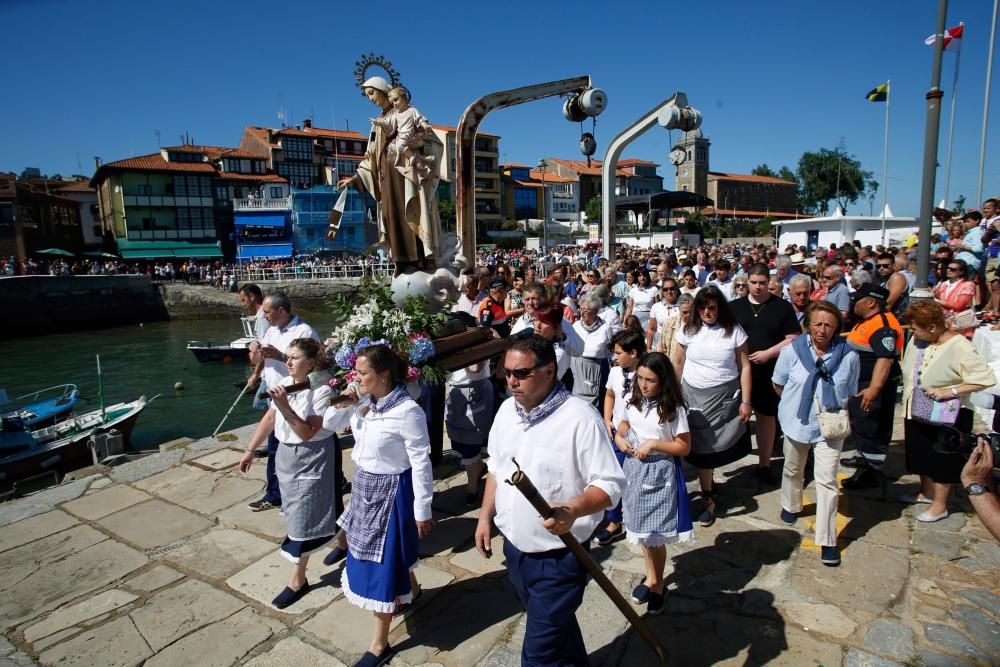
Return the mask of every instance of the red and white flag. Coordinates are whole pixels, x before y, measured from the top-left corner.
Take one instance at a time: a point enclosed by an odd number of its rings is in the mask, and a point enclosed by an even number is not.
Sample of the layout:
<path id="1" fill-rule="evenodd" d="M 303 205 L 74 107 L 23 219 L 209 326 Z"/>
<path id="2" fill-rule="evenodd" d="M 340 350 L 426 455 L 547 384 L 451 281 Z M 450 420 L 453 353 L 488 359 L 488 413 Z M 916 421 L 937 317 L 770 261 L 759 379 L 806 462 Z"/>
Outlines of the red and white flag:
<path id="1" fill-rule="evenodd" d="M 946 31 L 943 38 L 943 48 L 947 51 L 959 51 L 961 46 L 961 41 L 963 37 L 964 23 L 960 23 L 959 25 Z M 932 45 L 936 43 L 936 34 L 930 36 L 925 40 L 925 44 Z"/>

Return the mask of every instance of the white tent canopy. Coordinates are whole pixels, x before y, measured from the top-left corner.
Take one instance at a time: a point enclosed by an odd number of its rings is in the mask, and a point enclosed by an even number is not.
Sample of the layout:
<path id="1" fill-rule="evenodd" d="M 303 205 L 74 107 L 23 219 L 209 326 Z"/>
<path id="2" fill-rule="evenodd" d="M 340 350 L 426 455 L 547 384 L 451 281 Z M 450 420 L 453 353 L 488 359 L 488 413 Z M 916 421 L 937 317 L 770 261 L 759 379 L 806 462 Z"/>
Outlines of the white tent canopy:
<path id="1" fill-rule="evenodd" d="M 912 217 L 896 217 L 886 203 L 883 215 L 873 216 L 846 216 L 839 205 L 832 216 L 776 221 L 772 223 L 777 230 L 777 237 L 778 246 L 783 248 L 789 245 L 807 246 L 810 250 L 816 247 L 827 247 L 831 244 L 853 243 L 856 239 L 863 245 L 898 245 L 917 230 L 917 220 Z M 885 237 L 883 241 L 883 221 L 884 220 Z"/>

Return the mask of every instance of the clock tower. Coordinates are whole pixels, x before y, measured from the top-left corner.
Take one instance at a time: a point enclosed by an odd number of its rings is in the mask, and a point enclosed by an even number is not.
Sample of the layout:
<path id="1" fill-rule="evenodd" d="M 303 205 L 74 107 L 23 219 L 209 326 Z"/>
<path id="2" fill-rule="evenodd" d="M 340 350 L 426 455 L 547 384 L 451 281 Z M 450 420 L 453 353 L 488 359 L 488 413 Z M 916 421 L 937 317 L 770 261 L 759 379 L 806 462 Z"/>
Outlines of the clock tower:
<path id="1" fill-rule="evenodd" d="M 686 132 L 681 139 L 670 152 L 669 159 L 676 169 L 675 190 L 680 191 L 688 191 L 707 196 L 707 183 L 710 141 L 704 137 L 700 129 L 690 132 Z"/>

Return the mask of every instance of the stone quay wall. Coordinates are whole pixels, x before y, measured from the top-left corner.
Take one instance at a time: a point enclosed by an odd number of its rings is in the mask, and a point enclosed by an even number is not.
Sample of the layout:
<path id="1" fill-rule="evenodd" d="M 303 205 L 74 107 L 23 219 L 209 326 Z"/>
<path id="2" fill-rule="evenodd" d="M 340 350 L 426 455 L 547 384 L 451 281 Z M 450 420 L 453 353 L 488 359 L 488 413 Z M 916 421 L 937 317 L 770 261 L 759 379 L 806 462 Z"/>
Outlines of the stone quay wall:
<path id="1" fill-rule="evenodd" d="M 174 319 L 231 319 L 240 315 L 241 311 L 238 294 L 202 285 L 189 285 L 181 282 L 169 283 L 154 283 L 145 275 L 121 276 L 21 276 L 0 279 L 0 304 L 7 313 L 17 313 L 18 326 L 0 329 L 0 339 L 68 332 Z M 359 282 L 357 278 L 265 281 L 258 283 L 265 295 L 278 290 L 284 291 L 291 299 L 294 311 L 319 312 L 326 311 L 328 299 L 336 294 L 353 291 Z"/>
<path id="2" fill-rule="evenodd" d="M 103 328 L 140 322 L 161 321 L 168 319 L 169 315 L 162 298 L 148 276 L 130 275 L 123 276 L 19 276 L 0 279 L 0 305 L 8 316 L 16 319 L 17 325 L 0 328 L 0 338 L 7 338 Z"/>

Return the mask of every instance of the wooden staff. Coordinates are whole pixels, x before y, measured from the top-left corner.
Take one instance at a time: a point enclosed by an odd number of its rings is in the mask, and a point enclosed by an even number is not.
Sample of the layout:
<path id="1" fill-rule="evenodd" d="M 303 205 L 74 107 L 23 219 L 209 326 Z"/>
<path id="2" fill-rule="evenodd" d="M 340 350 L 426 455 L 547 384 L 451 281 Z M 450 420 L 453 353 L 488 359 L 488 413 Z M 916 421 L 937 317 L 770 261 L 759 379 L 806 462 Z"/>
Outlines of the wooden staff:
<path id="1" fill-rule="evenodd" d="M 606 594 L 650 646 L 664 665 L 668 662 L 669 654 L 657 638 L 607 577 L 601 568 L 570 532 L 558 536 L 581 563 Z M 528 501 L 543 519 L 549 519 L 555 511 L 540 494 L 527 475 L 513 458 L 517 470 L 506 483 L 515 487 Z"/>

